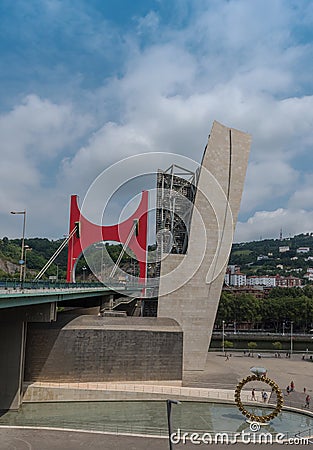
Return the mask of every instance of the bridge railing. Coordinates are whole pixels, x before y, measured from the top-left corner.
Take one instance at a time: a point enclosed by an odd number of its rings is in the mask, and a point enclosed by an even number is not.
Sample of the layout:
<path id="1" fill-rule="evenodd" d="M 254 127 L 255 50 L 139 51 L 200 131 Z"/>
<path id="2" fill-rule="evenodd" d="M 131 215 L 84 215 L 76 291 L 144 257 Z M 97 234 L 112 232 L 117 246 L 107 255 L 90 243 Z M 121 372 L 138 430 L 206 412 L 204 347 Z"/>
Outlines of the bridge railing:
<path id="1" fill-rule="evenodd" d="M 58 281 L 60 282 L 44 280 L 34 281 L 26 281 L 22 283 L 17 280 L 0 280 L 0 290 L 18 290 L 51 289 L 77 289 L 100 288 L 106 288 L 104 287 L 113 288 L 140 289 L 144 286 L 138 283 L 124 283 L 126 282 L 108 281 L 107 283 L 95 282 L 69 283 L 65 281 Z"/>

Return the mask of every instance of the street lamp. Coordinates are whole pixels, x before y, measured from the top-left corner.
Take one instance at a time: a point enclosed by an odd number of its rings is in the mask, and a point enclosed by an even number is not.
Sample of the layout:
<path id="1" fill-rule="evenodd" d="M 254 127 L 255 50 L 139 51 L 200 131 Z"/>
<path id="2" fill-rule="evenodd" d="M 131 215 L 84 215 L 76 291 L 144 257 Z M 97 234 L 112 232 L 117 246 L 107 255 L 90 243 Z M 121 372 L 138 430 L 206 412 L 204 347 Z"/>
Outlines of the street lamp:
<path id="1" fill-rule="evenodd" d="M 88 267 L 84 266 L 82 267 L 83 275 L 83 282 L 85 282 L 85 272 L 87 268 Z"/>
<path id="2" fill-rule="evenodd" d="M 290 339 L 290 356 L 292 356 L 293 350 L 293 321 L 291 321 Z"/>
<path id="3" fill-rule="evenodd" d="M 18 214 L 23 214 L 24 218 L 23 219 L 23 229 L 22 234 L 21 253 L 21 258 L 19 262 L 20 266 L 20 280 L 21 284 L 23 282 L 24 264 L 24 247 L 25 237 L 26 217 L 26 209 L 22 210 L 24 211 L 11 211 L 11 214 L 15 215 Z"/>
<path id="4" fill-rule="evenodd" d="M 101 246 L 95 245 L 96 250 L 97 249 L 101 249 L 101 255 L 100 272 L 100 278 L 102 283 L 104 282 L 105 270 L 104 255 L 104 251 L 105 243 L 106 242 L 102 241 L 98 243 L 102 245 L 99 245 Z"/>
<path id="5" fill-rule="evenodd" d="M 171 400 L 169 399 L 165 402 L 167 402 L 167 416 L 168 426 L 169 444 L 169 449 L 171 450 L 173 449 L 171 437 L 172 433 L 171 416 L 171 410 L 172 404 L 176 404 L 177 405 L 181 404 L 181 402 L 176 400 Z"/>
<path id="6" fill-rule="evenodd" d="M 222 323 L 222 351 L 224 355 L 225 352 L 225 320 L 223 320 Z"/>
<path id="7" fill-rule="evenodd" d="M 26 276 L 26 272 L 27 256 L 27 251 L 31 251 L 33 249 L 27 245 L 24 245 L 24 258 L 25 256 L 24 263 L 23 279 L 23 283 L 25 282 Z"/>
<path id="8" fill-rule="evenodd" d="M 282 325 L 283 329 L 282 334 L 284 337 L 285 333 L 285 322 L 284 321 Z"/>

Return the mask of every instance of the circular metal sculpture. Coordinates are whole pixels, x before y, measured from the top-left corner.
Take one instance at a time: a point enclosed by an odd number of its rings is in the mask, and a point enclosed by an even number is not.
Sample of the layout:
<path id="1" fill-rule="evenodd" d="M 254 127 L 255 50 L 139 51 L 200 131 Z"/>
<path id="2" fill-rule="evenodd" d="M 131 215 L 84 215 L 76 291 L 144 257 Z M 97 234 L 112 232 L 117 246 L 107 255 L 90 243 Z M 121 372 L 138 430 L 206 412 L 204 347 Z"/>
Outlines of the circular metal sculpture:
<path id="1" fill-rule="evenodd" d="M 254 367 L 250 370 L 255 374 L 247 377 L 240 381 L 236 388 L 235 393 L 235 401 L 239 410 L 248 420 L 265 424 L 276 417 L 282 409 L 283 403 L 283 396 L 282 392 L 277 383 L 266 376 L 266 369 L 262 368 L 254 368 Z M 268 384 L 276 393 L 277 399 L 277 403 L 275 409 L 269 414 L 261 416 L 251 413 L 244 407 L 240 397 L 241 391 L 244 385 L 252 381 L 259 381 Z"/>

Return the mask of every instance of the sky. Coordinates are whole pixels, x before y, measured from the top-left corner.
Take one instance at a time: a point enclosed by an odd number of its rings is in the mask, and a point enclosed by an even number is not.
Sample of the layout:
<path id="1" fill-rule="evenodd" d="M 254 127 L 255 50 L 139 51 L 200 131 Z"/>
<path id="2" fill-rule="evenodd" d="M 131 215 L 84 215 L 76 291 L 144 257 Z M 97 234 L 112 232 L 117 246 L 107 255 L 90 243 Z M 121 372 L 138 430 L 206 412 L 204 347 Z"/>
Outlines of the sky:
<path id="1" fill-rule="evenodd" d="M 313 231 L 313 1 L 303 0 L 1 0 L 0 7 L 0 237 L 21 237 L 23 216 L 10 215 L 10 211 L 27 210 L 26 236 L 58 239 L 68 232 L 70 194 L 77 194 L 82 199 L 96 178 L 111 165 L 122 159 L 141 153 L 168 152 L 180 154 L 199 162 L 214 120 L 249 133 L 253 139 L 244 190 L 235 236 L 237 242 L 279 237 L 280 228 L 286 236 Z"/>

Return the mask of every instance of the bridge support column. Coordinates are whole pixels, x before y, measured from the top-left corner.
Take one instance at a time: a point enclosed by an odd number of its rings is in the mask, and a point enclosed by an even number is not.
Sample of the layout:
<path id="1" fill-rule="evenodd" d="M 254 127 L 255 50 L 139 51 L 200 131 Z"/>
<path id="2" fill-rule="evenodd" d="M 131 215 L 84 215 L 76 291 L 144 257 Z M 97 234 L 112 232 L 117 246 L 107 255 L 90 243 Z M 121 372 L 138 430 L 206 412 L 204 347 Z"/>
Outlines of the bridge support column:
<path id="1" fill-rule="evenodd" d="M 99 310 L 100 314 L 104 313 L 106 311 L 110 310 L 110 312 L 113 308 L 114 302 L 114 295 L 112 294 L 108 294 L 110 295 L 102 296 Z"/>
<path id="2" fill-rule="evenodd" d="M 27 322 L 50 322 L 56 319 L 56 303 L 46 303 L 43 304 L 24 306 L 13 308 L 5 308 L 0 310 L 0 410 L 18 409 L 22 403 L 26 340 Z"/>
<path id="3" fill-rule="evenodd" d="M 18 409 L 22 400 L 23 379 L 24 371 L 24 361 L 27 323 L 23 321 L 15 321 L 17 322 L 0 323 L 0 358 L 1 362 L 0 375 L 0 410 Z"/>

